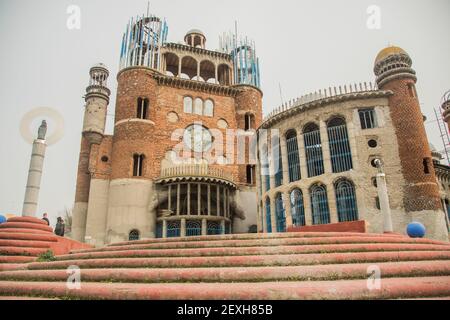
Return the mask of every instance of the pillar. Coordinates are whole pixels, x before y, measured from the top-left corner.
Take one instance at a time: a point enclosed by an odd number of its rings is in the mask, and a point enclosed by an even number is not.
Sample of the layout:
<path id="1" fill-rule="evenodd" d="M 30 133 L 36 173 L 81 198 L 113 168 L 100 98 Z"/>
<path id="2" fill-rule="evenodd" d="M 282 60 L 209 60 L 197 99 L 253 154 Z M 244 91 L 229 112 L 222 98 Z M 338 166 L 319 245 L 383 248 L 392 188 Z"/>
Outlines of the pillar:
<path id="1" fill-rule="evenodd" d="M 210 216 L 211 214 L 211 186 L 209 183 L 207 186 L 207 215 Z"/>
<path id="2" fill-rule="evenodd" d="M 225 220 L 221 220 L 220 222 L 221 228 L 221 234 L 225 234 Z"/>
<path id="3" fill-rule="evenodd" d="M 184 218 L 182 218 L 180 222 L 180 235 L 181 237 L 185 237 L 186 235 L 186 219 Z"/>
<path id="4" fill-rule="evenodd" d="M 292 216 L 291 207 L 290 196 L 289 192 L 285 192 L 284 195 L 284 201 L 286 220 L 286 231 L 287 229 L 287 228 L 293 226 Z"/>
<path id="5" fill-rule="evenodd" d="M 378 173 L 376 177 L 378 194 L 379 199 L 380 203 L 380 209 L 382 214 L 383 220 L 383 230 L 385 233 L 389 232 L 393 232 L 392 220 L 390 207 L 389 200 L 386 183 L 385 174 L 383 173 Z"/>
<path id="6" fill-rule="evenodd" d="M 29 168 L 26 188 L 23 205 L 22 212 L 22 216 L 28 216 L 35 217 L 37 208 L 42 174 L 46 148 L 45 133 L 46 135 L 47 125 L 44 120 L 39 128 L 38 133 L 38 138 L 34 140 L 32 147 L 32 151 Z"/>
<path id="7" fill-rule="evenodd" d="M 300 168 L 301 179 L 304 179 L 308 177 L 307 167 L 306 158 L 306 152 L 304 146 L 304 137 L 302 133 L 301 129 L 297 129 L 297 141 L 299 154 Z"/>
<path id="8" fill-rule="evenodd" d="M 302 190 L 304 207 L 305 215 L 305 225 L 312 225 L 312 208 L 310 195 L 309 190 L 309 188 L 307 188 Z"/>
<path id="9" fill-rule="evenodd" d="M 202 221 L 202 229 L 201 231 L 202 235 L 207 235 L 207 222 L 206 218 L 203 218 Z"/>
<path id="10" fill-rule="evenodd" d="M 327 127 L 325 122 L 321 120 L 320 123 L 320 136 L 322 148 L 323 161 L 324 165 L 324 172 L 326 173 L 330 173 L 332 172 L 331 159 L 329 147 L 329 143 L 328 136 Z"/>
<path id="11" fill-rule="evenodd" d="M 282 164 L 283 184 L 287 184 L 290 182 L 289 175 L 289 167 L 288 163 L 287 146 L 286 139 L 285 135 L 284 135 L 280 137 L 280 145 Z"/>
<path id="12" fill-rule="evenodd" d="M 162 232 L 162 237 L 165 238 L 167 237 L 167 220 L 164 219 L 163 221 Z"/>

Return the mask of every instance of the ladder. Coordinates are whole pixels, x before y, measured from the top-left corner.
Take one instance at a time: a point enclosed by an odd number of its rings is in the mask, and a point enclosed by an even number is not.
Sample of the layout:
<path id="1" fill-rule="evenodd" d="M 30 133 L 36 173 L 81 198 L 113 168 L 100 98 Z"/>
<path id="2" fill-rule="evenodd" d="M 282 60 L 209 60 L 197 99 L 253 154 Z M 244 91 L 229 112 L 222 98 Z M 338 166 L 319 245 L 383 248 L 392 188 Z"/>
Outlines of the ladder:
<path id="1" fill-rule="evenodd" d="M 440 110 L 436 109 L 434 109 L 434 111 L 438 125 L 439 130 L 440 132 L 440 136 L 442 140 L 444 147 L 443 153 L 444 153 L 447 160 L 447 164 L 450 165 L 450 136 L 449 131 L 443 119 L 443 116 Z"/>

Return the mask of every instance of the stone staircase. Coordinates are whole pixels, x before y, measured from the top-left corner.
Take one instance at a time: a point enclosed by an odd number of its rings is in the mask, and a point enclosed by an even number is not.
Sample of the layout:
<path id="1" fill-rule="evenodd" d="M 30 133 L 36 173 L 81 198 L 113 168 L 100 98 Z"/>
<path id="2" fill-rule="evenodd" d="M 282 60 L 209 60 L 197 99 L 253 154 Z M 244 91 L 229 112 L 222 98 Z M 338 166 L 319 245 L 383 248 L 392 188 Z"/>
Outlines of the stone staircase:
<path id="1" fill-rule="evenodd" d="M 225 235 L 143 240 L 120 243 L 97 249 L 72 250 L 69 254 L 56 255 L 56 261 L 46 262 L 20 261 L 20 268 L 0 271 L 0 298 L 23 297 L 90 299 L 387 299 L 410 298 L 450 298 L 450 243 L 424 239 L 413 239 L 400 235 L 393 234 L 290 232 L 288 233 Z M 67 286 L 68 270 L 72 265 L 81 268 L 81 289 L 71 289 Z M 368 272 L 375 267 L 381 271 L 381 288 L 368 288 Z"/>

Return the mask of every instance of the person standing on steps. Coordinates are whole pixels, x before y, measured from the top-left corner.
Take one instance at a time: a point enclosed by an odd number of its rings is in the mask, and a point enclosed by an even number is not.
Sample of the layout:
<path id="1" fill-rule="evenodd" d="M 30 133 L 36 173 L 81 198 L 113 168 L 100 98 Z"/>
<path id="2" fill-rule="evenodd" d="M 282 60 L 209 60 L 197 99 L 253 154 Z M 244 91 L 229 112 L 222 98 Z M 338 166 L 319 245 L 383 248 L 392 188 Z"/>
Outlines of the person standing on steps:
<path id="1" fill-rule="evenodd" d="M 49 218 L 48 220 L 47 213 L 43 213 L 43 218 L 41 219 L 47 222 L 47 225 L 50 225 Z"/>
<path id="2" fill-rule="evenodd" d="M 64 220 L 60 217 L 58 217 L 57 220 L 57 224 L 56 224 L 54 233 L 59 236 L 63 237 L 64 235 L 65 227 Z"/>

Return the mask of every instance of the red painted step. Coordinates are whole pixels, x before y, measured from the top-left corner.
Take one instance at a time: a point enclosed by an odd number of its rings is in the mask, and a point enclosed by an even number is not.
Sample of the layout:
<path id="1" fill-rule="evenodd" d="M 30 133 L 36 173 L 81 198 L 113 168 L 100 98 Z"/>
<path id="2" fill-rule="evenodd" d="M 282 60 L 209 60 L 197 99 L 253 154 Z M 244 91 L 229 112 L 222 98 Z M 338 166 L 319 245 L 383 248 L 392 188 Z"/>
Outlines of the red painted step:
<path id="1" fill-rule="evenodd" d="M 169 238 L 156 238 L 122 242 L 112 244 L 109 246 L 115 246 L 135 244 L 158 243 L 163 243 L 187 241 L 199 241 L 204 240 L 208 241 L 213 240 L 233 240 L 256 239 L 266 239 L 289 238 L 303 238 L 326 237 L 351 237 L 363 235 L 367 237 L 380 237 L 380 234 L 362 233 L 323 232 L 304 232 L 300 233 L 294 232 L 288 232 L 286 233 L 266 233 L 236 234 L 218 235 L 196 236 Z M 383 234 L 382 237 L 406 237 L 403 235 L 393 233 L 391 234 Z"/>
<path id="2" fill-rule="evenodd" d="M 27 234 L 39 234 L 50 235 L 50 233 L 46 230 L 33 229 L 21 228 L 5 228 L 1 229 L 0 227 L 0 235 L 16 233 Z"/>
<path id="3" fill-rule="evenodd" d="M 0 248 L 3 247 L 23 247 L 44 248 L 48 248 L 51 244 L 53 242 L 48 241 L 30 240 L 15 240 L 17 239 L 11 240 L 4 240 L 0 239 Z"/>
<path id="4" fill-rule="evenodd" d="M 26 222 L 31 223 L 48 226 L 47 222 L 41 219 L 40 219 L 33 217 L 12 217 L 8 219 L 7 222 Z"/>
<path id="5" fill-rule="evenodd" d="M 36 260 L 36 257 L 24 256 L 0 256 L 0 263 L 26 263 L 31 262 Z"/>
<path id="6" fill-rule="evenodd" d="M 108 258 L 143 257 L 186 257 L 211 256 L 257 255 L 295 254 L 314 253 L 349 252 L 403 251 L 416 250 L 424 250 L 435 251 L 450 250 L 450 246 L 423 244 L 413 244 L 368 243 L 364 244 L 319 245 L 293 246 L 248 247 L 209 248 L 179 249 L 158 249 L 136 250 L 125 250 L 121 251 L 82 253 L 59 256 L 57 260 L 80 259 Z"/>
<path id="7" fill-rule="evenodd" d="M 53 229 L 50 227 L 46 225 L 36 223 L 24 222 L 8 222 L 0 224 L 0 229 L 20 228 L 23 229 L 32 229 L 46 231 L 52 233 Z"/>
<path id="8" fill-rule="evenodd" d="M 64 269 L 72 265 L 76 265 L 82 268 L 134 268 L 198 267 L 223 267 L 240 266 L 244 267 L 253 266 L 269 266 L 274 265 L 278 266 L 301 265 L 335 264 L 350 263 L 375 262 L 402 261 L 445 260 L 450 260 L 450 251 L 408 251 L 404 252 L 348 252 L 342 253 L 271 255 L 243 256 L 222 256 L 200 257 L 171 257 L 149 258 L 113 258 L 68 260 L 36 263 L 35 261 L 27 265 L 29 269 Z"/>
<path id="9" fill-rule="evenodd" d="M 12 229 L 8 229 L 8 232 L 5 232 L 1 233 L 0 231 L 0 241 L 3 240 L 33 240 L 42 241 L 53 242 L 57 242 L 57 238 L 54 234 L 49 234 L 46 232 L 35 234 L 37 233 L 14 233 Z"/>
<path id="10" fill-rule="evenodd" d="M 149 283 L 164 282 L 244 282 L 249 281 L 253 282 L 272 281 L 306 281 L 329 280 L 358 279 L 368 279 L 368 268 L 374 266 L 373 262 L 363 264 L 348 264 L 301 266 L 291 266 L 279 267 L 275 266 L 242 268 L 238 267 L 214 268 L 179 268 L 149 269 L 145 268 L 127 269 L 122 268 L 112 269 L 83 269 L 81 273 L 82 282 L 136 282 Z M 377 263 L 375 266 L 379 267 L 383 278 L 418 276 L 450 276 L 450 261 L 415 261 L 413 262 L 399 262 Z M 23 270 L 23 271 L 0 272 L 0 281 L 16 280 L 21 281 L 67 281 L 67 270 Z"/>
<path id="11" fill-rule="evenodd" d="M 381 289 L 368 290 L 367 280 L 318 281 L 272 282 L 250 283 L 169 283 L 159 284 L 99 283 L 81 282 L 81 289 L 69 289 L 65 282 L 28 282 L 0 281 L 0 295 L 25 295 L 49 297 L 58 296 L 62 297 L 88 299 L 164 299 L 168 300 L 177 299 L 222 299 L 247 300 L 292 299 L 383 299 L 450 296 L 450 277 L 444 276 L 442 277 L 397 278 L 389 278 L 381 280 Z"/>
<path id="12" fill-rule="evenodd" d="M 37 256 L 42 253 L 46 252 L 49 248 L 43 248 L 23 247 L 0 247 L 0 255 L 12 255 L 33 256 Z"/>
<path id="13" fill-rule="evenodd" d="M 328 237 L 306 238 L 290 238 L 235 240 L 220 241 L 218 240 L 210 240 L 177 242 L 138 244 L 133 244 L 117 246 L 109 246 L 107 247 L 73 251 L 70 253 L 83 253 L 96 252 L 117 251 L 143 249 L 172 249 L 195 248 L 235 247 L 277 246 L 284 245 L 300 245 L 304 246 L 308 245 L 331 244 L 382 243 L 401 243 L 424 244 L 435 244 L 447 246 L 450 250 L 450 243 L 426 239 L 413 239 L 406 237 L 376 237 L 357 236 L 353 237 Z"/>

